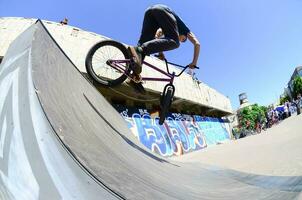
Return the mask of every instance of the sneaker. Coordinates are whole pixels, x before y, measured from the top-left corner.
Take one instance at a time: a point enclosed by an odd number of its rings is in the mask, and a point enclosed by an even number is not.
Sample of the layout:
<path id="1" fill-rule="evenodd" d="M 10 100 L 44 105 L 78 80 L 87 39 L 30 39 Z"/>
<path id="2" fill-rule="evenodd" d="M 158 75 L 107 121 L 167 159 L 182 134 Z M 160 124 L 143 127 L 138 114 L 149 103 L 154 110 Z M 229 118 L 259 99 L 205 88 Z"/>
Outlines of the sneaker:
<path id="1" fill-rule="evenodd" d="M 142 54 L 139 52 L 137 47 L 130 46 L 129 45 L 128 50 L 130 54 L 132 58 L 133 56 L 134 62 L 134 68 L 133 70 L 135 74 L 140 74 L 142 70 Z"/>

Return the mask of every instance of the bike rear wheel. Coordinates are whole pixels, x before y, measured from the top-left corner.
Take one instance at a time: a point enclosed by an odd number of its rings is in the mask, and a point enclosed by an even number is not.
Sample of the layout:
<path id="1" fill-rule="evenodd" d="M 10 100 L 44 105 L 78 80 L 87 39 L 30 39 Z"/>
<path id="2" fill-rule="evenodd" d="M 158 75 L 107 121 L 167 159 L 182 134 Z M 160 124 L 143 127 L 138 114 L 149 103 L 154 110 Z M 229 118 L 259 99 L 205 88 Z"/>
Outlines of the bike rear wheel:
<path id="1" fill-rule="evenodd" d="M 167 114 L 170 108 L 172 102 L 173 94 L 174 96 L 174 91 L 173 87 L 168 87 L 166 90 L 165 94 L 163 94 L 164 96 L 162 97 L 161 104 L 161 108 L 159 116 L 159 123 L 161 126 L 164 122 Z"/>
<path id="2" fill-rule="evenodd" d="M 119 65 L 123 69 L 117 69 L 111 66 L 107 61 L 110 60 L 125 60 L 130 58 L 130 57 L 126 48 L 123 44 L 112 40 L 104 40 L 94 45 L 89 51 L 86 57 L 85 63 L 87 72 L 90 77 L 96 82 L 102 85 L 107 86 L 115 86 L 120 84 L 127 79 L 127 75 L 125 74 L 130 74 L 129 62 L 121 63 Z"/>

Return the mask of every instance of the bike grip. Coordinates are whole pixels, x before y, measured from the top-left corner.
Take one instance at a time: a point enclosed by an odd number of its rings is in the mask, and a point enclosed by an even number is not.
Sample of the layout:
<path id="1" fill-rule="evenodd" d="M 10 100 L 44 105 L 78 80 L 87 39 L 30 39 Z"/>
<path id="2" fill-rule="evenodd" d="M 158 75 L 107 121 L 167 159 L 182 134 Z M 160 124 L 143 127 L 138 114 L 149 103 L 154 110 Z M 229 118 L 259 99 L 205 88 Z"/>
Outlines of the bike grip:
<path id="1" fill-rule="evenodd" d="M 194 68 L 198 69 L 200 68 L 195 65 Z M 186 67 L 186 68 L 190 68 L 188 64 Z"/>

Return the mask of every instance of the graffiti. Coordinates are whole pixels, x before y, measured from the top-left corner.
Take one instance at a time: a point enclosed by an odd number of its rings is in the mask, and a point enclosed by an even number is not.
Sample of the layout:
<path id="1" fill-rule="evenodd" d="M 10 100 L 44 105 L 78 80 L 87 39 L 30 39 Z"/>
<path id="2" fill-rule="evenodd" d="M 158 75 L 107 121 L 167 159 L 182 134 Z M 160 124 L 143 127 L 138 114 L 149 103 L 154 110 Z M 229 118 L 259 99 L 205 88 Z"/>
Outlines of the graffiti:
<path id="1" fill-rule="evenodd" d="M 163 125 L 158 125 L 159 117 L 152 117 L 149 111 L 145 109 L 126 108 L 122 106 L 115 106 L 125 120 L 129 129 L 138 139 L 142 144 L 152 151 L 163 156 L 167 156 L 180 155 L 205 148 L 210 145 L 214 145 L 230 138 L 229 134 L 222 119 L 216 118 L 205 117 L 194 115 L 195 116 L 180 114 L 182 113 L 170 113 Z"/>

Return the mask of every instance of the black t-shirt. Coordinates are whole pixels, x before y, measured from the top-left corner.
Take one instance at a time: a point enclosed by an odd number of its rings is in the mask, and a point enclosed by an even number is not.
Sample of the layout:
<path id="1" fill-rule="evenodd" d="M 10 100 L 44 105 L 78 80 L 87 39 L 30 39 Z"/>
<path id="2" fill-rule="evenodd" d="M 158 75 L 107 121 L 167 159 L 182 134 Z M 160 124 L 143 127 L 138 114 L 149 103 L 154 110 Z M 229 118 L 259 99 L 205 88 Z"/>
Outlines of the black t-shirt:
<path id="1" fill-rule="evenodd" d="M 181 18 L 172 10 L 167 6 L 165 5 L 156 5 L 162 7 L 164 9 L 168 12 L 172 14 L 174 14 L 172 15 L 176 18 L 178 29 L 179 35 L 183 35 L 187 36 L 187 35 L 190 31 L 190 30 L 185 24 Z"/>

